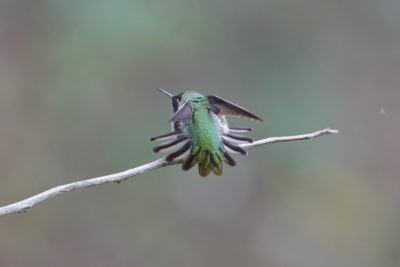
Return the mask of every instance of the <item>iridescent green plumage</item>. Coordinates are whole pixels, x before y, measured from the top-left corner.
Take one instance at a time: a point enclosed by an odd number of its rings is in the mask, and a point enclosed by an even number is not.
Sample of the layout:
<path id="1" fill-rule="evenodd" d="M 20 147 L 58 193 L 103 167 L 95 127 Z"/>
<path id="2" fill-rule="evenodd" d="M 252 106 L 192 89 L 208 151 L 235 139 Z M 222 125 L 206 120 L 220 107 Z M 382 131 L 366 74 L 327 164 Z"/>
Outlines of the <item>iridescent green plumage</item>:
<path id="1" fill-rule="evenodd" d="M 220 138 L 219 120 L 217 116 L 210 110 L 209 106 L 208 99 L 204 96 L 195 92 L 187 92 L 182 95 L 181 102 L 185 103 L 186 101 L 190 101 L 191 105 L 191 109 L 193 114 L 191 119 L 185 121 L 185 129 L 187 134 L 191 140 L 192 144 L 191 154 L 195 158 L 199 165 L 199 172 L 202 177 L 207 176 L 212 171 L 217 175 L 222 175 L 222 162 L 224 158 L 223 149 L 223 145 Z M 183 167 L 191 167 L 188 163 Z"/>
<path id="2" fill-rule="evenodd" d="M 167 156 L 165 160 L 170 161 L 183 157 L 184 161 L 182 165 L 182 170 L 189 170 L 198 162 L 199 174 L 204 177 L 208 175 L 211 171 L 217 175 L 222 175 L 223 163 L 225 161 L 228 165 L 235 166 L 235 162 L 228 152 L 228 150 L 234 153 L 246 154 L 245 150 L 241 148 L 238 144 L 245 142 L 252 142 L 251 138 L 237 135 L 232 133 L 239 132 L 247 132 L 251 130 L 250 128 L 229 127 L 224 116 L 229 115 L 243 117 L 258 121 L 262 121 L 261 119 L 244 109 L 230 102 L 215 96 L 205 96 L 194 91 L 187 92 L 174 96 L 161 89 L 160 90 L 172 98 L 174 113 L 170 120 L 173 125 L 173 132 L 152 138 L 150 140 L 172 139 L 171 141 L 160 145 L 154 148 L 153 151 L 158 152 L 180 145 L 179 149 Z"/>

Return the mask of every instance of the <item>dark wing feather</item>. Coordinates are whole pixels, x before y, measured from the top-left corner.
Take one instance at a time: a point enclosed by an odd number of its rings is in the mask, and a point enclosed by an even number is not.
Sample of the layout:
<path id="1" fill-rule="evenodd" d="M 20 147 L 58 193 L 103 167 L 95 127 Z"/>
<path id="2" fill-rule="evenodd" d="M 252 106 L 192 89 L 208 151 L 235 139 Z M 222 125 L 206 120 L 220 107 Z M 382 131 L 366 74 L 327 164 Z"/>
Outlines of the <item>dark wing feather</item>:
<path id="1" fill-rule="evenodd" d="M 218 115 L 229 116 L 235 116 L 242 117 L 254 120 L 259 122 L 263 122 L 263 120 L 254 114 L 239 106 L 229 101 L 223 99 L 217 96 L 212 95 L 208 95 L 210 96 L 207 96 L 211 109 L 214 113 Z"/>
<path id="2" fill-rule="evenodd" d="M 243 155 L 247 155 L 247 151 L 245 150 L 241 147 L 235 144 L 234 144 L 223 138 L 221 138 L 222 141 L 225 146 L 233 150 L 234 151 Z"/>
<path id="3" fill-rule="evenodd" d="M 169 122 L 172 122 L 185 121 L 193 118 L 193 114 L 190 101 L 186 101 L 172 116 L 169 120 Z"/>
<path id="4" fill-rule="evenodd" d="M 230 131 L 235 132 L 251 132 L 252 130 L 252 128 L 246 127 L 236 127 L 228 126 Z"/>
<path id="5" fill-rule="evenodd" d="M 170 162 L 178 157 L 182 155 L 189 150 L 191 146 L 191 142 L 189 140 L 188 142 L 184 144 L 181 148 L 174 152 L 168 155 L 165 159 L 168 162 Z"/>
<path id="6" fill-rule="evenodd" d="M 157 153 L 161 151 L 172 147 L 188 139 L 188 137 L 186 136 L 181 136 L 175 139 L 170 142 L 159 145 L 153 148 L 153 152 Z"/>
<path id="7" fill-rule="evenodd" d="M 175 131 L 171 132 L 157 136 L 153 137 L 150 138 L 150 141 L 153 141 L 166 138 L 171 138 L 175 136 L 176 135 L 180 134 L 182 133 L 178 131 Z"/>
<path id="8" fill-rule="evenodd" d="M 186 159 L 182 165 L 182 169 L 186 171 L 190 169 L 195 165 L 197 161 L 196 160 L 195 155 L 191 154 L 186 158 Z"/>
<path id="9" fill-rule="evenodd" d="M 236 164 L 235 160 L 232 157 L 227 151 L 222 152 L 224 153 L 224 160 L 227 164 L 231 166 L 235 166 Z"/>
<path id="10" fill-rule="evenodd" d="M 228 134 L 230 133 L 223 135 L 225 136 L 232 139 L 239 141 L 241 141 L 251 143 L 253 142 L 253 139 L 249 137 L 240 135 Z"/>

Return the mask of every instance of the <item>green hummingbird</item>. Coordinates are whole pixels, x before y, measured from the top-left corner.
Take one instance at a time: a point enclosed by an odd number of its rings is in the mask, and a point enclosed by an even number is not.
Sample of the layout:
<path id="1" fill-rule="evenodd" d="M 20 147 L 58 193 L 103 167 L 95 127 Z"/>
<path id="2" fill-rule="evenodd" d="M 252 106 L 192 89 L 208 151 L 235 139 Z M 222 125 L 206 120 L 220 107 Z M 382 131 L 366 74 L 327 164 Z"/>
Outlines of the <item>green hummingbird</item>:
<path id="1" fill-rule="evenodd" d="M 241 133 L 249 132 L 253 129 L 244 127 L 232 127 L 227 124 L 226 116 L 235 116 L 262 122 L 262 119 L 243 108 L 231 102 L 214 95 L 205 95 L 192 91 L 184 92 L 177 95 L 174 95 L 160 88 L 157 89 L 171 98 L 174 113 L 169 120 L 172 125 L 172 132 L 150 138 L 151 141 L 160 140 L 167 140 L 167 142 L 152 148 L 155 153 L 168 151 L 172 152 L 164 158 L 168 162 L 179 159 L 183 160 L 182 169 L 186 171 L 190 169 L 198 163 L 199 174 L 203 177 L 208 176 L 211 171 L 216 175 L 222 175 L 224 162 L 231 166 L 235 166 L 236 162 L 229 153 L 246 155 L 247 151 L 240 147 L 240 144 L 254 142 L 251 138 L 236 134 Z"/>

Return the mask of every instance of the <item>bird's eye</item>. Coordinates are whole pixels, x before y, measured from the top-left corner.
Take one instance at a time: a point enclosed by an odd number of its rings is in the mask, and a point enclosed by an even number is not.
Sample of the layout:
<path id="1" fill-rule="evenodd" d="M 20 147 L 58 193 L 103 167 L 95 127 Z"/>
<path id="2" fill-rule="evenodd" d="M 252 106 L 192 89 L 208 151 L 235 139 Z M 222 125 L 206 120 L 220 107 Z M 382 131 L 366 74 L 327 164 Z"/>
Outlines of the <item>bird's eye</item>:
<path id="1" fill-rule="evenodd" d="M 179 103 L 182 99 L 182 93 L 180 94 L 175 96 L 175 98 Z"/>

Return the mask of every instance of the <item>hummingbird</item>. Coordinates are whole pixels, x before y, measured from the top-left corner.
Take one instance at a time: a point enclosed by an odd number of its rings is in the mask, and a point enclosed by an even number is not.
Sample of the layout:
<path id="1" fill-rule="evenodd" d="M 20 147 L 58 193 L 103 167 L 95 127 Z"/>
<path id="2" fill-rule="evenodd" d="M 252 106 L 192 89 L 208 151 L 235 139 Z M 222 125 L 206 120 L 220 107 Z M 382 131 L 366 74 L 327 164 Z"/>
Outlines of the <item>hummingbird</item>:
<path id="1" fill-rule="evenodd" d="M 229 153 L 247 155 L 247 151 L 240 146 L 240 144 L 254 142 L 251 138 L 238 134 L 252 131 L 252 128 L 242 127 L 233 127 L 228 124 L 226 116 L 234 116 L 248 119 L 262 123 L 262 119 L 245 109 L 231 102 L 214 95 L 204 95 L 194 91 L 183 92 L 177 95 L 172 94 L 163 89 L 159 88 L 157 89 L 172 99 L 173 114 L 168 121 L 172 126 L 171 132 L 150 138 L 151 141 L 168 141 L 153 148 L 153 152 L 171 152 L 165 157 L 165 161 L 170 162 L 177 160 L 183 160 L 182 169 L 186 171 L 192 168 L 197 162 L 199 174 L 203 177 L 207 177 L 212 171 L 215 175 L 222 176 L 223 168 L 223 162 L 231 166 L 235 166 L 236 162 Z"/>

